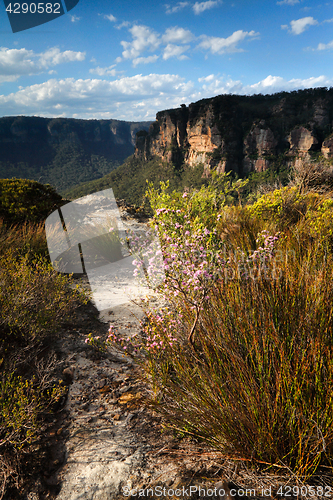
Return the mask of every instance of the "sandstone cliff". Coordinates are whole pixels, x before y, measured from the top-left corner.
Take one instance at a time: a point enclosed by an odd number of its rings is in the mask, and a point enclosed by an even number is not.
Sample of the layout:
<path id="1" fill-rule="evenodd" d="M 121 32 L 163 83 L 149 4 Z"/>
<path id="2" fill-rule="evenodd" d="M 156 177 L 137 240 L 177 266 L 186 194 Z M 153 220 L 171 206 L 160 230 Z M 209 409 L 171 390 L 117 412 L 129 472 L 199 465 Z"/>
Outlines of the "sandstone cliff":
<path id="1" fill-rule="evenodd" d="M 322 88 L 269 95 L 246 96 L 224 95 L 200 101 L 186 106 L 157 113 L 156 120 L 150 127 L 149 131 L 140 133 L 137 137 L 135 155 L 147 160 L 154 156 L 173 163 L 177 169 L 183 165 L 194 166 L 202 162 L 206 176 L 213 167 L 219 172 L 234 170 L 241 176 L 253 171 L 264 171 L 277 161 L 289 164 L 308 158 L 315 153 L 321 153 L 327 158 L 333 157 L 333 136 L 331 137 L 333 121 L 333 89 Z"/>

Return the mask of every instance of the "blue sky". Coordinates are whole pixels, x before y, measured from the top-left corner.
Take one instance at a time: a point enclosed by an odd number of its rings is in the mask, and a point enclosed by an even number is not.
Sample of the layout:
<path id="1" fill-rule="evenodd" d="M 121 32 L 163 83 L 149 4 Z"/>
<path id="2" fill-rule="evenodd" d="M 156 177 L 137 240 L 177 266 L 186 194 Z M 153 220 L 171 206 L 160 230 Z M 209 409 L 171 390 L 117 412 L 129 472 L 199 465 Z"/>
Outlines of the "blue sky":
<path id="1" fill-rule="evenodd" d="M 179 106 L 224 93 L 247 94 L 269 94 L 283 90 L 333 86 L 333 1 L 295 0 L 230 0 L 180 1 L 133 0 L 129 1 L 81 0 L 77 6 L 65 15 L 41 26 L 13 34 L 3 5 L 0 1 L 0 116 L 21 115 L 106 119 L 113 118 L 132 121 L 153 120 L 158 111 Z"/>

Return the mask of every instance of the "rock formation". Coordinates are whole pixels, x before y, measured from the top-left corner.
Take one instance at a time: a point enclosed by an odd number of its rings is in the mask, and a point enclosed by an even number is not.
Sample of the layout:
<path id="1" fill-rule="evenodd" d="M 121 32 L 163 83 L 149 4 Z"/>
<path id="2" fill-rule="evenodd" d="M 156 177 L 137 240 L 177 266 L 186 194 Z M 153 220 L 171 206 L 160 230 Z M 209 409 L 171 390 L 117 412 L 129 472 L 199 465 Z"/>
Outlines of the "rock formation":
<path id="1" fill-rule="evenodd" d="M 287 165 L 310 158 L 313 153 L 320 153 L 327 158 L 333 157 L 333 136 L 331 136 L 333 121 L 333 89 L 321 88 L 269 95 L 244 96 L 224 95 L 190 104 L 190 105 L 157 113 L 156 120 L 150 127 L 148 133 L 142 133 L 137 137 L 135 155 L 147 160 L 155 156 L 174 164 L 176 168 L 186 165 L 192 167 L 202 163 L 204 167 L 204 175 L 208 175 L 213 167 L 219 172 L 232 170 L 243 176 L 253 171 L 263 171 L 280 159 Z"/>
<path id="2" fill-rule="evenodd" d="M 324 157 L 328 159 L 333 157 L 333 136 L 331 136 L 329 137 L 323 141 L 321 150 Z"/>

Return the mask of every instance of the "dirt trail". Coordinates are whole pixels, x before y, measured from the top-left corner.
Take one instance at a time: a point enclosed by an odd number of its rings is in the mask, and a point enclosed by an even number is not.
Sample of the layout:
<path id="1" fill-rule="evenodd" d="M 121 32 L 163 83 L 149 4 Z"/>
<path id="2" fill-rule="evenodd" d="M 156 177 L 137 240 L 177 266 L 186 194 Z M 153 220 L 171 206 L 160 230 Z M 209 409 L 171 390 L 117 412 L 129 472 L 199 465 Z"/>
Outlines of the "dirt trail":
<path id="1" fill-rule="evenodd" d="M 55 347 L 62 360 L 63 372 L 69 386 L 66 404 L 59 414 L 57 428 L 53 433 L 56 439 L 53 445 L 54 473 L 44 477 L 45 484 L 58 486 L 59 493 L 52 497 L 58 500 L 109 500 L 128 497 L 127 492 L 148 488 L 184 488 L 194 483 L 201 474 L 215 475 L 213 485 L 221 478 L 219 461 L 220 453 L 214 453 L 206 447 L 184 439 L 180 440 L 171 433 L 161 431 L 160 419 L 142 405 L 142 396 L 148 389 L 138 376 L 138 369 L 130 359 L 114 352 L 99 357 L 84 341 L 90 330 L 94 335 L 107 336 L 108 324 L 97 320 L 98 311 L 91 305 L 80 307 L 76 320 L 65 328 Z M 139 320 L 144 311 L 130 304 L 114 307 L 111 314 L 112 323 L 119 332 L 129 334 L 137 333 L 140 327 Z M 195 494 L 188 497 L 186 489 L 184 498 L 196 498 Z M 29 500 L 34 500 L 42 497 L 28 496 Z"/>

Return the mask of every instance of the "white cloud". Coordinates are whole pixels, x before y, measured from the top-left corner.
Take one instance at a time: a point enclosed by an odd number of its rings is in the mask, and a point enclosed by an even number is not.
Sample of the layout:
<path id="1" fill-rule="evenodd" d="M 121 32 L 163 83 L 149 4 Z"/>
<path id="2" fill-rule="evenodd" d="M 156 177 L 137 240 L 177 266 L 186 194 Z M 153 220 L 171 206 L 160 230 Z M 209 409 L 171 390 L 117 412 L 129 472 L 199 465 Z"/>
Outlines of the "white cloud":
<path id="1" fill-rule="evenodd" d="M 24 48 L 20 49 L 9 49 L 3 46 L 0 50 L 0 82 L 7 81 L 16 81 L 20 76 L 37 74 L 41 73 L 51 67 L 59 64 L 76 61 L 83 61 L 85 58 L 85 53 L 81 52 L 67 51 L 61 52 L 59 48 L 55 47 L 47 50 L 43 53 L 36 53 L 32 50 L 28 50 Z"/>
<path id="2" fill-rule="evenodd" d="M 124 59 L 131 59 L 138 58 L 143 51 L 148 50 L 153 51 L 158 48 L 161 42 L 158 34 L 154 32 L 149 28 L 145 26 L 139 25 L 135 25 L 129 30 L 133 38 L 133 42 L 121 41 L 121 45 L 123 46 L 124 50 L 122 54 Z"/>
<path id="3" fill-rule="evenodd" d="M 126 27 L 130 26 L 130 22 L 126 21 L 125 21 L 120 24 L 116 26 L 115 27 L 120 30 L 121 29 L 124 27 Z"/>
<path id="4" fill-rule="evenodd" d="M 172 57 L 176 57 L 181 60 L 188 59 L 188 56 L 184 54 L 190 49 L 194 41 L 200 41 L 196 48 L 209 50 L 213 53 L 222 54 L 228 52 L 240 52 L 244 50 L 237 46 L 246 38 L 256 38 L 260 35 L 254 31 L 246 32 L 242 30 L 237 31 L 227 38 L 211 37 L 204 35 L 197 37 L 189 30 L 176 26 L 167 28 L 163 34 L 157 33 L 147 26 L 139 25 L 134 25 L 129 30 L 133 40 L 131 42 L 127 41 L 120 41 L 123 48 L 122 57 L 117 57 L 116 64 L 128 59 L 133 60 L 133 66 L 155 62 L 161 55 L 165 61 Z M 148 55 L 143 53 L 148 52 L 155 52 L 154 55 Z M 159 49 L 160 53 L 155 53 Z M 185 47 L 180 46 L 184 44 Z"/>
<path id="5" fill-rule="evenodd" d="M 71 18 L 71 22 L 72 22 L 74 23 L 79 21 L 80 19 L 81 21 L 81 18 L 75 15 L 71 15 L 70 18 Z"/>
<path id="6" fill-rule="evenodd" d="M 197 15 L 205 11 L 215 7 L 220 4 L 220 1 L 218 0 L 206 0 L 208 1 L 200 2 L 196 2 L 193 6 L 194 13 Z"/>
<path id="7" fill-rule="evenodd" d="M 139 57 L 132 60 L 134 68 L 135 67 L 139 64 L 147 64 L 156 62 L 159 57 L 158 55 L 153 55 L 151 56 L 143 57 Z"/>
<path id="8" fill-rule="evenodd" d="M 183 28 L 176 27 L 172 27 L 167 29 L 162 37 L 162 41 L 165 43 L 187 43 L 191 42 L 195 38 L 191 31 Z"/>
<path id="9" fill-rule="evenodd" d="M 0 84 L 3 83 L 8 82 L 12 82 L 16 81 L 19 77 L 21 75 L 1 75 L 0 73 Z"/>
<path id="10" fill-rule="evenodd" d="M 333 49 L 333 39 L 332 41 L 326 44 L 320 43 L 318 44 L 317 49 L 318 50 L 320 51 L 324 50 L 328 50 Z"/>
<path id="11" fill-rule="evenodd" d="M 0 95 L 0 105 L 4 115 L 26 114 L 26 115 L 79 117 L 84 118 L 113 118 L 133 120 L 154 119 L 157 110 L 178 106 L 190 92 L 193 86 L 191 81 L 185 82 L 183 78 L 177 75 L 167 74 L 152 74 L 144 76 L 139 74 L 132 77 L 125 77 L 112 81 L 96 79 L 78 80 L 71 78 L 61 80 L 51 79 L 41 84 L 29 86 L 8 95 Z M 145 107 L 136 115 L 136 105 L 145 101 Z"/>
<path id="12" fill-rule="evenodd" d="M 209 75 L 206 77 L 204 77 L 198 78 L 199 83 L 200 82 L 209 82 L 213 80 L 214 80 L 215 76 L 216 75 L 213 74 Z"/>
<path id="13" fill-rule="evenodd" d="M 204 35 L 201 36 L 202 42 L 197 46 L 200 48 L 206 49 L 211 51 L 211 53 L 223 54 L 227 52 L 238 52 L 243 51 L 236 46 L 246 38 L 250 37 L 251 38 L 259 36 L 259 33 L 254 32 L 253 30 L 249 32 L 245 32 L 242 30 L 238 30 L 228 37 L 226 38 L 215 37 L 211 37 Z"/>
<path id="14" fill-rule="evenodd" d="M 184 51 L 185 52 L 191 47 L 188 45 L 179 46 L 172 44 L 168 44 L 165 48 L 164 50 L 163 57 L 164 60 L 167 60 L 172 57 L 176 57 L 181 60 L 188 59 L 188 57 L 184 55 Z"/>
<path id="15" fill-rule="evenodd" d="M 54 47 L 40 55 L 40 62 L 43 66 L 47 67 L 51 65 L 55 65 L 68 62 L 79 61 L 83 61 L 85 58 L 85 53 L 81 52 L 77 52 L 69 51 L 60 52 L 60 48 Z"/>
<path id="16" fill-rule="evenodd" d="M 117 18 L 116 20 L 116 17 L 111 14 L 107 15 L 104 15 L 104 19 L 106 19 L 110 21 L 111 22 L 116 22 Z"/>
<path id="17" fill-rule="evenodd" d="M 283 1 L 279 1 L 278 0 L 277 5 L 284 5 L 282 4 L 291 5 L 295 5 L 301 2 L 299 1 L 301 0 L 281 0 Z"/>
<path id="18" fill-rule="evenodd" d="M 295 35 L 299 35 L 305 31 L 309 26 L 313 25 L 317 25 L 319 23 L 312 17 L 305 17 L 300 19 L 291 21 L 290 24 L 291 30 L 290 28 L 289 32 Z M 287 29 L 290 27 L 287 25 L 281 25 L 282 30 L 283 29 Z"/>
<path id="19" fill-rule="evenodd" d="M 116 76 L 117 72 L 114 68 L 116 66 L 114 65 L 111 66 L 103 68 L 99 67 L 93 68 L 89 70 L 89 73 L 93 74 L 97 74 L 99 76 L 109 75 L 112 76 Z"/>
<path id="20" fill-rule="evenodd" d="M 3 78 L 4 75 L 13 79 L 6 81 L 13 81 L 17 79 L 20 75 L 36 73 L 40 71 L 40 68 L 34 60 L 36 56 L 33 51 L 24 49 L 26 48 L 18 49 L 10 49 L 3 47 L 0 50 L 0 74 Z"/>
<path id="21" fill-rule="evenodd" d="M 318 77 L 312 77 L 305 79 L 292 79 L 288 81 L 280 77 L 270 75 L 263 80 L 255 84 L 243 88 L 248 90 L 252 93 L 271 93 L 278 92 L 282 90 L 289 91 L 297 89 L 302 89 L 316 87 L 323 87 L 332 85 L 332 79 L 329 79 L 322 75 Z"/>
<path id="22" fill-rule="evenodd" d="M 190 97 L 194 100 L 197 100 L 223 94 L 229 94 L 250 95 L 262 93 L 265 94 L 272 94 L 277 92 L 318 87 L 329 87 L 333 85 L 333 79 L 330 79 L 324 76 L 312 77 L 305 79 L 296 79 L 286 80 L 282 77 L 270 75 L 261 81 L 251 85 L 245 85 L 239 80 L 234 80 L 230 79 L 226 80 L 222 77 L 216 77 L 213 75 L 197 79 L 203 85 L 199 90 L 192 93 Z"/>
<path id="23" fill-rule="evenodd" d="M 173 6 L 172 6 L 168 4 L 165 5 L 167 14 L 172 14 L 178 12 L 183 9 L 190 4 L 188 3 L 190 2 L 178 2 L 177 5 Z"/>
<path id="24" fill-rule="evenodd" d="M 250 95 L 260 93 L 269 94 L 282 91 L 290 91 L 303 88 L 324 87 L 329 87 L 333 85 L 333 80 L 323 76 L 286 80 L 282 77 L 269 75 L 265 79 L 253 84 L 244 84 L 239 80 L 226 79 L 212 74 L 199 78 L 196 86 L 178 75 L 166 74 L 151 74 L 144 76 L 140 74 L 131 77 L 124 77 L 111 81 L 96 79 L 77 80 L 70 78 L 61 80 L 51 79 L 43 83 L 26 87 L 8 95 L 0 95 L 0 105 L 3 115 L 19 115 L 60 116 L 90 119 L 94 118 L 101 119 L 113 118 L 134 121 L 154 119 L 157 111 L 178 107 L 183 103 L 189 104 L 203 98 L 211 97 L 222 94 L 231 94 Z"/>

